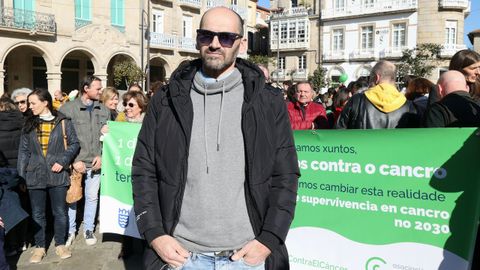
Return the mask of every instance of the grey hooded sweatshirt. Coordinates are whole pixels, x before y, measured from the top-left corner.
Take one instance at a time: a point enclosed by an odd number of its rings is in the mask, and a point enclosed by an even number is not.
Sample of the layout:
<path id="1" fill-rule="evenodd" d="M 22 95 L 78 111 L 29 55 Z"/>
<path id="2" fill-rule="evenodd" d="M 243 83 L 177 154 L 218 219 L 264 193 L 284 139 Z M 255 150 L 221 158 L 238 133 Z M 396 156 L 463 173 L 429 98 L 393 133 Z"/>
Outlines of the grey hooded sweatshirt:
<path id="1" fill-rule="evenodd" d="M 174 231 L 174 236 L 184 247 L 193 252 L 208 252 L 239 249 L 255 237 L 247 212 L 244 187 L 245 177 L 245 161 L 244 144 L 241 127 L 241 111 L 243 100 L 244 89 L 240 72 L 235 68 L 233 71 L 217 79 L 207 78 L 199 71 L 195 76 L 190 94 L 193 104 L 194 115 L 191 140 L 189 150 L 187 179 L 179 222 Z"/>

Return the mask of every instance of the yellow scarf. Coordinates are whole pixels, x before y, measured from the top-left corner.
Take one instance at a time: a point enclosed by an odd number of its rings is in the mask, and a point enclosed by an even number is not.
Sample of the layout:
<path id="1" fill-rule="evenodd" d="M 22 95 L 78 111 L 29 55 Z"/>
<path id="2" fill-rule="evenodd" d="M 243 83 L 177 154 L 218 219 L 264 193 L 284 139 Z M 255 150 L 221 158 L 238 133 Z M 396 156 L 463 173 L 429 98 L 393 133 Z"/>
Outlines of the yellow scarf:
<path id="1" fill-rule="evenodd" d="M 381 111 L 387 113 L 394 111 L 398 109 L 405 104 L 406 100 L 405 96 L 397 90 L 395 86 L 390 84 L 384 83 L 375 86 L 369 89 L 365 92 L 365 95 L 372 104 Z"/>

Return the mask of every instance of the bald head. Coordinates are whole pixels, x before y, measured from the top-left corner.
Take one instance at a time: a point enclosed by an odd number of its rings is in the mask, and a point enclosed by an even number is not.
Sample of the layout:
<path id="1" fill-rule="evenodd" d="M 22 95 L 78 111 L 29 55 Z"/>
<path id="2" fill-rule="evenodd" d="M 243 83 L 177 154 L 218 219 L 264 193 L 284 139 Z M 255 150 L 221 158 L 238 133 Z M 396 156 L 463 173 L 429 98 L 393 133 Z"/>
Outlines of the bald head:
<path id="1" fill-rule="evenodd" d="M 383 60 L 377 63 L 372 69 L 370 77 L 371 83 L 373 83 L 376 85 L 382 83 L 386 83 L 395 84 L 396 78 L 396 69 L 395 65 L 391 62 Z"/>
<path id="2" fill-rule="evenodd" d="M 238 13 L 237 13 L 231 9 L 226 7 L 221 6 L 219 7 L 215 7 L 208 10 L 204 13 L 200 21 L 200 27 L 198 28 L 203 29 L 204 24 L 205 20 L 211 19 L 218 20 L 228 23 L 232 23 L 236 24 L 236 29 L 238 29 L 237 33 L 243 36 L 244 33 L 243 28 L 243 24 L 244 24 L 243 20 Z"/>
<path id="3" fill-rule="evenodd" d="M 462 91 L 469 92 L 465 77 L 461 72 L 453 70 L 451 70 L 442 74 L 437 83 L 440 95 L 443 97 L 453 92 L 458 91 Z"/>

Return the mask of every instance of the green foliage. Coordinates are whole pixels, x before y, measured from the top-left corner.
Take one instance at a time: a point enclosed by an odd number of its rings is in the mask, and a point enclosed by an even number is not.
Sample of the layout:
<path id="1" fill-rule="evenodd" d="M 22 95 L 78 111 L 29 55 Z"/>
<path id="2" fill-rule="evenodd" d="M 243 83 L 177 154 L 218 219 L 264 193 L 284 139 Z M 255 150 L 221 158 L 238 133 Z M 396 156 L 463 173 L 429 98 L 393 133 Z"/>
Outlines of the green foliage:
<path id="1" fill-rule="evenodd" d="M 401 79 L 407 75 L 413 75 L 421 77 L 427 77 L 432 71 L 436 67 L 436 63 L 440 56 L 439 56 L 443 46 L 438 44 L 430 43 L 426 43 L 422 44 L 418 44 L 415 48 L 411 49 L 405 49 L 402 53 L 402 57 L 398 66 L 398 75 Z"/>
<path id="2" fill-rule="evenodd" d="M 140 67 L 137 66 L 133 61 L 125 60 L 115 64 L 113 67 L 113 72 L 115 85 L 120 85 L 124 81 L 127 87 L 128 88 L 132 83 L 141 81 L 144 75 Z"/>
<path id="3" fill-rule="evenodd" d="M 309 77 L 309 81 L 311 82 L 313 86 L 317 91 L 327 86 L 327 82 L 326 78 L 327 74 L 327 69 L 326 69 L 319 65 L 315 71 L 314 71 L 313 75 Z"/>
<path id="4" fill-rule="evenodd" d="M 261 64 L 267 67 L 268 67 L 268 64 L 273 62 L 273 59 L 265 55 L 249 55 L 248 58 L 248 60 L 256 64 Z"/>

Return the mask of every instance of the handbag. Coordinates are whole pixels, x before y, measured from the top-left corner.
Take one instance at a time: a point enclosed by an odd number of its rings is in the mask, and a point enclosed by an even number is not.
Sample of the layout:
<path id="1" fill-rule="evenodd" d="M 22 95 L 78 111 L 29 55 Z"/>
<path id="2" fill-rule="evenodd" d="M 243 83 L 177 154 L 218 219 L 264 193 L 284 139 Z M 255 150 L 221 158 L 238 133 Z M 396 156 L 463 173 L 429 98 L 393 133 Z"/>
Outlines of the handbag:
<path id="1" fill-rule="evenodd" d="M 66 198 L 66 202 L 69 203 L 73 203 L 78 201 L 82 198 L 83 194 L 82 185 L 83 174 L 79 172 L 73 168 L 71 168 L 70 181 L 70 186 L 68 190 L 67 191 Z M 65 148 L 65 151 L 67 148 L 67 138 L 65 130 L 65 125 L 63 119 L 61 122 L 63 135 L 63 139 Z"/>

